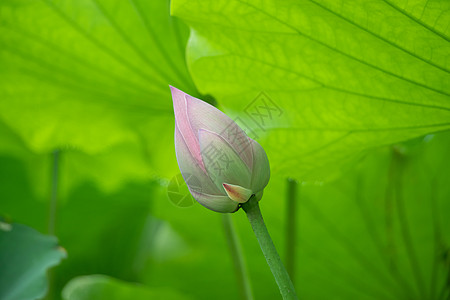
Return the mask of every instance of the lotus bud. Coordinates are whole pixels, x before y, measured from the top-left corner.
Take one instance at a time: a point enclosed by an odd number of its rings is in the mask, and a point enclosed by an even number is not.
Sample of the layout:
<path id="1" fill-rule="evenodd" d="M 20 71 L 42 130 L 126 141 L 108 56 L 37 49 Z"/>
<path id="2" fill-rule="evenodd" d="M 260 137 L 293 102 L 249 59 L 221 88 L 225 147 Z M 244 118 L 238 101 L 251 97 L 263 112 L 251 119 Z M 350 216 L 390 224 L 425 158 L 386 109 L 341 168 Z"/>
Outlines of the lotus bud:
<path id="1" fill-rule="evenodd" d="M 233 120 L 216 108 L 175 88 L 171 87 L 175 117 L 175 146 L 177 161 L 182 175 L 193 197 L 202 205 L 216 212 L 229 213 L 238 211 L 240 203 L 245 203 L 253 194 L 260 201 L 263 191 L 269 180 L 270 170 L 268 159 L 264 150 L 257 142 L 250 138 L 246 134 Z"/>

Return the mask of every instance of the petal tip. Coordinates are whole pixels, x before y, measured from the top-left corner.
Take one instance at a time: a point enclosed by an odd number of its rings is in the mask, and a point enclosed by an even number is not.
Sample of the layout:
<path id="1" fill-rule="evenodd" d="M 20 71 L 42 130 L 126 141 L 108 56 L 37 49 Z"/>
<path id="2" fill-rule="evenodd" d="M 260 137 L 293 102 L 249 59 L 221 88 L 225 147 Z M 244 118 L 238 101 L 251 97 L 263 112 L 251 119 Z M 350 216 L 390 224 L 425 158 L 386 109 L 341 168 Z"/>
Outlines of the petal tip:
<path id="1" fill-rule="evenodd" d="M 185 93 L 179 89 L 171 85 L 169 85 L 170 91 L 171 89 L 172 98 L 178 94 L 179 95 L 185 95 Z"/>
<path id="2" fill-rule="evenodd" d="M 250 198 L 252 194 L 252 191 L 238 185 L 223 183 L 222 185 L 229 198 L 234 201 L 239 203 L 243 203 L 247 202 Z"/>

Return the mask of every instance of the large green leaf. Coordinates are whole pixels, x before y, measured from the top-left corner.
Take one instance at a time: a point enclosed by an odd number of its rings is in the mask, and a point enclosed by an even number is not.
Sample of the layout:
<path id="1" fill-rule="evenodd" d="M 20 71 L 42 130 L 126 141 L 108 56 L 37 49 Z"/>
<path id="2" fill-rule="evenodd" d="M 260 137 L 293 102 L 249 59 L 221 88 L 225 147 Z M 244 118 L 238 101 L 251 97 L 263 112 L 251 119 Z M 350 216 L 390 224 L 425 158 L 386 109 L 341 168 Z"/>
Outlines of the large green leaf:
<path id="1" fill-rule="evenodd" d="M 424 1 L 357 1 L 311 0 L 269 1 L 247 0 L 199 1 L 173 0 L 172 13 L 186 21 L 191 27 L 187 59 L 194 80 L 202 93 L 212 93 L 229 112 L 238 111 L 238 117 L 247 113 L 258 123 L 257 134 L 267 136 L 263 143 L 274 170 L 303 179 L 321 179 L 331 172 L 330 165 L 339 166 L 357 157 L 367 149 L 400 141 L 437 131 L 448 130 L 450 126 L 450 2 L 444 0 Z M 266 99 L 256 97 L 262 91 L 266 92 Z"/>
<path id="2" fill-rule="evenodd" d="M 5 300 L 32 300 L 44 297 L 47 290 L 47 282 L 46 273 L 47 269 L 58 264 L 66 255 L 65 250 L 58 246 L 57 239 L 51 236 L 46 236 L 29 227 L 17 223 L 10 224 L 4 223 L 0 221 L 0 299 Z"/>
<path id="3" fill-rule="evenodd" d="M 184 57 L 184 46 L 187 40 L 188 31 L 186 26 L 169 15 L 169 1 L 144 1 L 140 0 L 120 1 L 86 0 L 39 1 L 31 0 L 7 0 L 0 3 L 0 119 L 24 141 L 33 152 L 48 153 L 57 148 L 61 149 L 76 150 L 89 155 L 102 155 L 103 162 L 98 163 L 98 169 L 108 160 L 108 168 L 89 177 L 100 180 L 104 174 L 116 175 L 110 183 L 123 181 L 129 175 L 143 179 L 155 174 L 149 170 L 159 169 L 158 175 L 172 175 L 177 166 L 173 159 L 161 160 L 166 155 L 174 155 L 168 149 L 173 143 L 173 116 L 168 84 L 176 85 L 195 95 L 196 90 L 188 74 Z M 134 174 L 120 170 L 115 162 L 124 160 L 135 170 Z M 90 165 L 83 159 L 78 165 Z"/>
<path id="4" fill-rule="evenodd" d="M 146 300 L 157 299 L 178 300 L 189 299 L 188 297 L 181 294 L 170 288 L 151 288 L 140 285 L 120 281 L 116 279 L 101 275 L 89 275 L 91 276 L 77 277 L 70 281 L 63 291 L 63 300 L 121 300 L 125 299 Z"/>

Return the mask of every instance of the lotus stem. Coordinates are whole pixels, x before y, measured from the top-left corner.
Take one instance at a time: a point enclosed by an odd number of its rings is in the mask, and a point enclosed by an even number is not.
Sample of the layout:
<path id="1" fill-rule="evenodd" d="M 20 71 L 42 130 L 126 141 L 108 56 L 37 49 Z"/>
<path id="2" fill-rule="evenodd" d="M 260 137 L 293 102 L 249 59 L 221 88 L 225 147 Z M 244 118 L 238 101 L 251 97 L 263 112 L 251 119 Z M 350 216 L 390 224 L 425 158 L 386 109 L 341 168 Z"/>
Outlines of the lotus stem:
<path id="1" fill-rule="evenodd" d="M 250 281 L 248 272 L 246 267 L 244 258 L 242 248 L 233 223 L 230 214 L 222 214 L 222 219 L 225 235 L 230 252 L 233 261 L 237 282 L 239 291 L 241 299 L 248 300 L 254 300 L 253 296 Z"/>
<path id="2" fill-rule="evenodd" d="M 241 206 L 246 213 L 252 228 L 255 234 L 265 258 L 279 288 L 281 294 L 284 300 L 296 300 L 298 299 L 292 282 L 283 264 L 266 227 L 257 200 L 253 195 L 249 200 L 241 205 Z"/>

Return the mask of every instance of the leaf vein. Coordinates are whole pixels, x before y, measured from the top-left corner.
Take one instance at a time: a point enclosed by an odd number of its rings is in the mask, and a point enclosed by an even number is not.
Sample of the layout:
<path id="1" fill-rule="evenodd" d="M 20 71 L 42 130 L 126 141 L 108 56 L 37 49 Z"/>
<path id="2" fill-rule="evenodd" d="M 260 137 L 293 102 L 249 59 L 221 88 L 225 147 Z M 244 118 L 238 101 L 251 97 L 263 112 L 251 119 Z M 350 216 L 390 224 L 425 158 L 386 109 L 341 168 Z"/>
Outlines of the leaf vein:
<path id="1" fill-rule="evenodd" d="M 345 21 L 375 37 L 396 48 L 416 58 L 447 73 L 450 73 L 450 70 L 444 67 L 440 66 L 425 58 L 420 56 L 397 44 L 383 37 L 353 21 L 336 12 L 321 4 L 313 0 L 308 0 L 312 3 L 338 17 Z"/>
<path id="2" fill-rule="evenodd" d="M 43 0 L 44 3 L 53 10 L 68 24 L 87 39 L 94 45 L 108 55 L 116 60 L 116 61 L 130 70 L 133 71 L 142 78 L 151 83 L 154 84 L 154 81 L 149 78 L 146 74 L 141 71 L 136 67 L 106 46 L 101 43 L 97 40 L 91 36 L 84 30 L 76 22 L 71 19 L 60 9 L 48 0 Z"/>
<path id="3" fill-rule="evenodd" d="M 418 19 L 413 16 L 405 11 L 406 10 L 402 9 L 396 5 L 391 2 L 387 0 L 383 0 L 385 3 L 394 9 L 402 14 L 415 22 L 420 25 L 427 29 L 435 34 L 448 42 L 450 42 L 450 38 L 448 37 L 444 34 L 438 31 L 437 30 Z"/>
<path id="4" fill-rule="evenodd" d="M 302 32 L 297 28 L 282 20 L 258 7 L 251 4 L 247 2 L 240 0 L 235 0 L 238 2 L 246 5 L 277 21 L 278 22 L 297 32 L 301 36 L 302 36 L 335 52 L 350 59 L 358 62 L 369 67 L 391 76 L 410 83 L 435 92 L 443 95 L 450 96 L 450 94 L 444 91 L 431 87 L 427 85 L 399 75 L 387 70 L 377 66 L 359 58 L 340 50 L 337 48 L 330 45 Z"/>
<path id="5" fill-rule="evenodd" d="M 241 54 L 234 54 L 231 53 L 227 54 L 223 54 L 219 56 L 238 56 L 264 64 L 268 65 L 274 68 L 280 69 L 297 75 L 303 77 L 316 83 L 320 85 L 325 88 L 336 91 L 355 95 L 367 98 L 378 100 L 406 105 L 417 106 L 450 111 L 450 108 L 440 106 L 418 103 L 401 101 L 401 100 L 387 98 L 356 92 L 343 89 L 329 85 L 323 83 L 314 78 L 308 76 L 297 71 L 292 70 L 288 68 L 282 67 L 278 65 L 272 64 L 268 62 L 256 59 L 257 58 L 245 56 Z"/>

